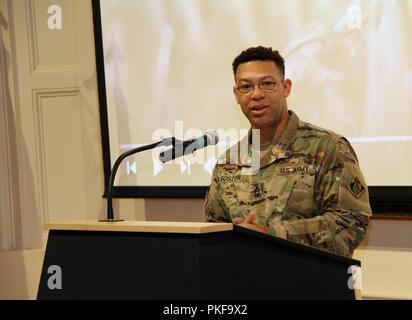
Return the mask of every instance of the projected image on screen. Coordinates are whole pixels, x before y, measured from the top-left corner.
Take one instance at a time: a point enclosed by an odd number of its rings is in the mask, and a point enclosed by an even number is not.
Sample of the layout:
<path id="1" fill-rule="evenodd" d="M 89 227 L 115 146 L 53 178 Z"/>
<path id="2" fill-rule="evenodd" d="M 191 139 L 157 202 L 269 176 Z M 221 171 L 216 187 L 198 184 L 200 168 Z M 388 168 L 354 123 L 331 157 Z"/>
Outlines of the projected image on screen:
<path id="1" fill-rule="evenodd" d="M 248 47 L 262 45 L 279 50 L 286 60 L 286 76 L 294 82 L 288 105 L 301 119 L 336 132 L 348 138 L 356 151 L 367 182 L 372 186 L 406 186 L 412 183 L 412 98 L 412 1 L 383 1 L 226 0 L 101 0 L 102 23 L 111 156 L 112 162 L 122 153 L 135 146 L 148 144 L 169 136 L 185 140 L 202 135 L 211 129 L 218 129 L 225 134 L 217 145 L 200 150 L 192 156 L 184 157 L 165 165 L 158 161 L 159 150 L 140 154 L 127 160 L 121 168 L 116 184 L 130 186 L 207 186 L 210 182 L 212 169 L 219 154 L 247 133 L 249 125 L 236 102 L 233 92 L 234 79 L 231 64 L 236 55 Z"/>

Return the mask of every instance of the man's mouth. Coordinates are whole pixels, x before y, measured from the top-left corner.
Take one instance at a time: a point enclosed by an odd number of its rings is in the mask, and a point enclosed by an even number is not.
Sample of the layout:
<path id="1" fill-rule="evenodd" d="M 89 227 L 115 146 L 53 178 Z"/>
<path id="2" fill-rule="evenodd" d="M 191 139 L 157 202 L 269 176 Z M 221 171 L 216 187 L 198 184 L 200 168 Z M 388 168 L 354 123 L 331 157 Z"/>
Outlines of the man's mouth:
<path id="1" fill-rule="evenodd" d="M 268 105 L 256 105 L 249 108 L 251 116 L 260 116 L 264 114 L 265 112 L 269 107 Z"/>

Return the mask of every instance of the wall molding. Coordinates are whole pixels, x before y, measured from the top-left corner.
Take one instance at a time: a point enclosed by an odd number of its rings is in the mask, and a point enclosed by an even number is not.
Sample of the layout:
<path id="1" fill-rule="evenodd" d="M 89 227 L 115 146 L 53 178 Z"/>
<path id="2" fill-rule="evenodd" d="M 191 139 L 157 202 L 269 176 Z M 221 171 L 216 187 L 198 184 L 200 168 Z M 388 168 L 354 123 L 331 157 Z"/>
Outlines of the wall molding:
<path id="1" fill-rule="evenodd" d="M 9 110 L 12 108 L 10 84 L 12 77 L 11 57 L 7 50 L 10 46 L 9 35 L 10 26 L 8 16 L 8 7 L 6 1 L 0 9 L 2 15 L 5 19 L 4 24 L 0 26 L 0 132 L 2 148 L 0 155 L 0 162 L 3 166 L 5 179 L 2 183 L 0 198 L 0 219 L 2 223 L 2 230 L 5 243 L 0 243 L 0 249 L 16 249 L 14 218 L 15 210 L 13 198 L 12 166 L 11 151 L 10 144 L 11 140 L 10 133 L 10 121 L 14 119 Z"/>
<path id="2" fill-rule="evenodd" d="M 25 5 L 27 34 L 28 46 L 29 52 L 30 70 L 32 74 L 43 74 L 48 72 L 71 73 L 79 71 L 79 67 L 75 65 L 56 66 L 52 66 L 46 67 L 40 65 L 40 57 L 38 47 L 38 31 L 36 26 L 37 22 L 36 17 L 36 9 L 35 0 L 26 0 Z M 73 1 L 70 5 L 74 6 Z M 74 7 L 73 8 L 73 12 L 75 12 Z"/>
<path id="3" fill-rule="evenodd" d="M 30 67 L 31 72 L 34 73 L 38 69 L 39 63 L 39 56 L 37 42 L 38 35 L 36 26 L 35 5 L 34 0 L 26 0 L 25 4 L 26 6 L 26 19 L 27 33 L 29 53 Z"/>
<path id="4" fill-rule="evenodd" d="M 80 92 L 80 87 L 72 87 L 70 88 L 61 88 L 45 89 L 33 90 L 33 97 L 34 115 L 33 119 L 34 123 L 34 127 L 35 149 L 37 166 L 36 167 L 37 187 L 39 191 L 38 201 L 41 215 L 42 222 L 45 223 L 49 222 L 48 194 L 47 177 L 47 169 L 44 133 L 43 109 L 42 108 L 44 99 L 59 97 L 78 97 Z"/>

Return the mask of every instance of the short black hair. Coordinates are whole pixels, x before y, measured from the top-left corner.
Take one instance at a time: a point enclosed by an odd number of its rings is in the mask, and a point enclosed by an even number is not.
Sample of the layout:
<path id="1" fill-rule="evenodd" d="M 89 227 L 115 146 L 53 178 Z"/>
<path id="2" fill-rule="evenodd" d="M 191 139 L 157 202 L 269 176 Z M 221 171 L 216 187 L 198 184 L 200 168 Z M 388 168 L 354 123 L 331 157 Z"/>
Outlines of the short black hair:
<path id="1" fill-rule="evenodd" d="M 233 66 L 233 70 L 235 77 L 239 65 L 247 62 L 254 61 L 273 61 L 276 65 L 281 73 L 282 77 L 285 77 L 285 63 L 284 59 L 277 50 L 274 50 L 270 47 L 257 46 L 259 47 L 252 47 L 245 50 L 240 53 L 234 60 L 232 66 Z"/>

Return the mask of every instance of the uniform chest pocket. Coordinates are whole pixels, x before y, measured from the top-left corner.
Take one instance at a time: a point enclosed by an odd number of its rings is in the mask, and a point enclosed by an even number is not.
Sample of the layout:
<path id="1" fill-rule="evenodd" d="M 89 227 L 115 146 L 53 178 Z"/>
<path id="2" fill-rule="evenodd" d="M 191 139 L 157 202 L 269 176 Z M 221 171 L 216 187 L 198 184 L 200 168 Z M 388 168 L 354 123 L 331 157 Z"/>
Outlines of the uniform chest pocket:
<path id="1" fill-rule="evenodd" d="M 250 177 L 245 177 L 241 183 L 237 183 L 233 185 L 236 191 L 237 198 L 240 206 L 241 205 L 254 206 L 265 200 L 269 196 L 268 191 L 264 183 L 258 179 L 254 179 Z"/>
<path id="2" fill-rule="evenodd" d="M 261 224 L 265 224 L 267 220 L 271 217 L 273 213 L 279 212 L 283 212 L 296 182 L 295 177 L 275 176 L 263 175 L 265 176 L 253 176 L 245 177 L 245 180 L 241 183 L 234 184 L 235 191 L 238 202 L 239 209 L 245 212 L 253 212 L 256 214 L 255 223 Z"/>
<path id="3" fill-rule="evenodd" d="M 315 175 L 314 164 L 290 163 L 288 162 L 287 164 L 279 166 L 276 171 L 277 175 L 276 180 L 280 182 L 281 189 L 277 189 L 278 199 L 273 205 L 272 215 L 284 220 L 296 219 L 309 217 L 313 215 L 316 209 L 314 207 L 314 195 Z"/>
<path id="4" fill-rule="evenodd" d="M 225 198 L 225 202 L 231 214 L 232 218 L 239 217 L 245 218 L 250 212 L 254 212 L 256 214 L 255 223 L 262 224 L 266 221 L 266 212 L 268 212 L 268 207 L 270 203 L 277 200 L 277 195 L 272 191 L 261 177 L 249 175 L 242 175 L 240 179 L 229 183 L 225 183 L 222 189 Z"/>
<path id="5" fill-rule="evenodd" d="M 314 203 L 314 196 L 315 174 L 310 172 L 302 174 L 295 178 L 295 183 L 293 188 L 290 193 L 287 203 L 285 207 L 285 215 L 293 215 L 305 217 L 310 217 L 315 213 L 316 209 Z"/>
<path id="6" fill-rule="evenodd" d="M 313 212 L 313 200 L 315 176 L 311 170 L 307 170 L 303 173 L 277 172 L 274 170 L 271 172 L 262 172 L 262 174 L 255 176 L 243 176 L 227 178 L 222 178 L 222 196 L 227 207 L 232 217 L 245 217 L 249 212 L 253 212 L 257 214 L 256 223 L 263 224 L 274 215 L 280 216 L 284 219 L 292 218 L 292 216 L 310 216 Z"/>
<path id="7" fill-rule="evenodd" d="M 233 170 L 231 172 L 226 172 L 219 177 L 219 181 L 221 192 L 221 198 L 228 215 L 233 219 L 237 217 L 245 218 L 249 213 L 248 206 L 242 203 L 246 194 L 245 192 L 239 192 L 236 186 L 239 185 L 244 186 L 245 184 L 244 177 L 236 172 L 237 171 Z"/>

